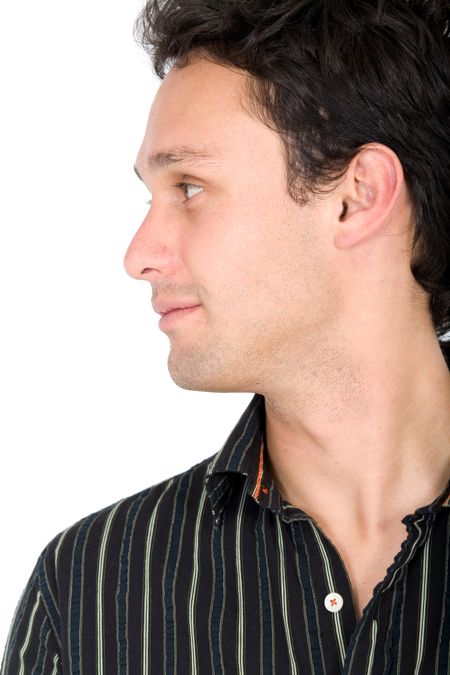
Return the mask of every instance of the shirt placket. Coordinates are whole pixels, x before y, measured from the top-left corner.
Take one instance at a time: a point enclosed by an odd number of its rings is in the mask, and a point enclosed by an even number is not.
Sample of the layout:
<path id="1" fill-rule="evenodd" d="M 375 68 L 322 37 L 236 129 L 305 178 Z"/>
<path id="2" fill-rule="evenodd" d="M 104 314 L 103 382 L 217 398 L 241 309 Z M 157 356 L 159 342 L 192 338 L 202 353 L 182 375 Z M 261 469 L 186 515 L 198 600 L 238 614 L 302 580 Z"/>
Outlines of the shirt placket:
<path id="1" fill-rule="evenodd" d="M 392 564 L 388 569 L 384 579 L 375 587 L 373 596 L 356 627 L 349 643 L 346 659 L 341 675 L 392 675 L 397 672 L 398 648 L 398 632 L 401 619 L 402 593 L 395 593 L 396 587 L 400 585 L 405 569 L 429 535 L 432 522 L 432 514 L 423 513 L 419 515 L 409 515 L 403 521 L 407 527 L 407 535 L 401 547 Z M 391 616 L 388 627 L 385 619 L 380 621 L 380 616 L 384 607 L 384 603 L 388 603 Z"/>

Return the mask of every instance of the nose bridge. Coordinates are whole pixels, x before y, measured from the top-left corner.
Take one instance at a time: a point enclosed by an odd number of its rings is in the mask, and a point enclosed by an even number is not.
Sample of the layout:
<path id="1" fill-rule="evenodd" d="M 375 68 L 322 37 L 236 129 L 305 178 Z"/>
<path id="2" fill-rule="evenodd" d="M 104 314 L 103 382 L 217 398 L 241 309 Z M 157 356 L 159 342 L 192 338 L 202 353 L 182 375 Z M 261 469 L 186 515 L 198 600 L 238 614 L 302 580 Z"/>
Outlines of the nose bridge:
<path id="1" fill-rule="evenodd" d="M 176 229 L 173 224 L 169 224 L 167 217 L 165 218 L 152 207 L 132 239 L 125 254 L 124 265 L 128 274 L 134 278 L 151 280 L 149 274 L 153 277 L 170 275 L 175 265 Z"/>

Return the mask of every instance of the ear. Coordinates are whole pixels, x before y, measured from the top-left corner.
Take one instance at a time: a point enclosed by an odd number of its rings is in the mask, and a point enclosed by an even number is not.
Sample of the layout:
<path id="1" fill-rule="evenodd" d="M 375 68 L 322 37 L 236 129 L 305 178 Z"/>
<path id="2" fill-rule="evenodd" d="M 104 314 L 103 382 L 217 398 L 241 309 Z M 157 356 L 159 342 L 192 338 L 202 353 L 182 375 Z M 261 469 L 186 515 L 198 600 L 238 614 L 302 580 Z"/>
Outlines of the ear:
<path id="1" fill-rule="evenodd" d="M 404 183 L 404 178 L 402 166 L 396 154 L 386 146 L 374 143 L 363 146 L 351 162 L 341 183 L 336 192 L 339 202 L 336 206 L 339 211 L 339 215 L 336 210 L 334 243 L 337 248 L 346 248 L 355 245 L 383 229 L 387 222 Z"/>

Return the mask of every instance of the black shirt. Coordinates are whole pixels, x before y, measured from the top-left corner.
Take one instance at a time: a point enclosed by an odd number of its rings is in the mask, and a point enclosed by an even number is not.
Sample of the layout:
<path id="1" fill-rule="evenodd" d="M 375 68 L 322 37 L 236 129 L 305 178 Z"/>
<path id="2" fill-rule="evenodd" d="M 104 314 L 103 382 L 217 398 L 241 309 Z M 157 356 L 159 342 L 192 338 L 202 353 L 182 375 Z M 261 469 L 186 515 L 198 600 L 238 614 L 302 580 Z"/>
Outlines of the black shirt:
<path id="1" fill-rule="evenodd" d="M 450 675 L 450 567 L 449 562 L 450 486 L 431 503 L 404 517 L 408 535 L 358 622 L 349 579 L 339 553 L 310 516 L 281 499 L 266 465 L 264 397 L 255 395 L 220 452 L 184 472 L 83 519 L 56 537 L 42 553 L 19 604 L 9 636 L 2 671 L 3 675 L 148 675 L 221 675 Z"/>

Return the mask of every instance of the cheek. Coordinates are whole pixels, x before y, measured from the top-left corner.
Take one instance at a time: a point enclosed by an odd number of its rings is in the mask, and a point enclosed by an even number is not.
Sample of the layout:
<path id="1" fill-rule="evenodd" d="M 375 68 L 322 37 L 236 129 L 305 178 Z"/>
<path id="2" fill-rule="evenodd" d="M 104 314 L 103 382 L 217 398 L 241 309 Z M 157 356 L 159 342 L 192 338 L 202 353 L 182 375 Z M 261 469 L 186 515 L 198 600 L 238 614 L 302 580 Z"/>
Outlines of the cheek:
<path id="1" fill-rule="evenodd" d="M 263 298 L 267 281 L 267 266 L 257 249 L 257 240 L 248 236 L 248 231 L 234 230 L 230 224 L 222 221 L 209 229 L 207 235 L 193 238 L 186 250 L 186 261 L 189 277 L 198 285 L 213 327 L 221 334 L 231 337 L 240 332 L 240 327 L 255 321 L 261 310 L 259 305 Z"/>
<path id="2" fill-rule="evenodd" d="M 323 248 L 317 238 L 317 229 L 308 214 L 303 213 L 287 216 L 282 198 L 250 203 L 241 206 L 244 195 L 233 205 L 228 200 L 209 213 L 204 212 L 185 235 L 183 244 L 184 262 L 192 281 L 199 285 L 207 303 L 214 312 L 225 316 L 248 317 L 248 320 L 262 321 L 264 317 L 286 315 L 292 308 L 301 307 L 319 296 L 325 268 Z"/>
<path id="3" fill-rule="evenodd" d="M 225 201 L 209 212 L 205 209 L 197 219 L 192 223 L 184 234 L 181 248 L 185 265 L 190 271 L 198 283 L 204 286 L 206 291 L 211 287 L 221 286 L 224 281 L 231 283 L 237 278 L 249 280 L 257 266 L 256 261 L 260 258 L 263 245 L 261 234 L 265 229 L 259 226 L 258 219 L 246 210 L 237 207 Z"/>

